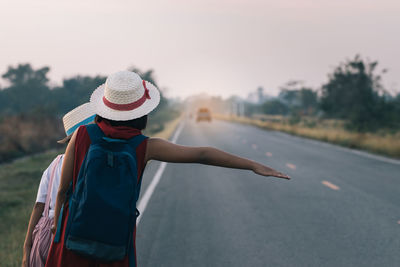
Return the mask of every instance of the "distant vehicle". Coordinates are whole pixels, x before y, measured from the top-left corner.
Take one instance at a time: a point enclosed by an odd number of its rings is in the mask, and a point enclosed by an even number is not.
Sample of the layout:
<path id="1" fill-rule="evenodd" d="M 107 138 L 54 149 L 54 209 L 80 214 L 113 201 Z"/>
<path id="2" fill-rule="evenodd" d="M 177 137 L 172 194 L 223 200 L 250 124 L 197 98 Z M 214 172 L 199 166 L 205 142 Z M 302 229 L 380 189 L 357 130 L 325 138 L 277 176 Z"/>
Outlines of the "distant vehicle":
<path id="1" fill-rule="evenodd" d="M 202 121 L 206 121 L 211 122 L 211 113 L 209 109 L 207 108 L 200 108 L 197 113 L 197 117 L 196 120 L 197 122 Z"/>

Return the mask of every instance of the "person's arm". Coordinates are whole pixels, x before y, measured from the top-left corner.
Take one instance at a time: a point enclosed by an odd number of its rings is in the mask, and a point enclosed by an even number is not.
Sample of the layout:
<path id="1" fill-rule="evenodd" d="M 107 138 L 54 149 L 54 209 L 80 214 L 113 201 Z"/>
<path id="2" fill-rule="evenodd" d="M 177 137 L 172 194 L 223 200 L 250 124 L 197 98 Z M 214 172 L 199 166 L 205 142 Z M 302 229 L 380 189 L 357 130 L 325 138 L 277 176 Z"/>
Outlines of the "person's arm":
<path id="1" fill-rule="evenodd" d="M 54 214 L 54 222 L 52 228 L 52 232 L 55 233 L 56 231 L 57 223 L 59 218 L 61 207 L 65 201 L 67 192 L 70 184 L 73 178 L 73 171 L 75 155 L 74 154 L 75 147 L 75 143 L 77 131 L 76 130 L 68 144 L 64 157 L 61 173 L 60 183 L 58 189 L 55 207 Z"/>
<path id="2" fill-rule="evenodd" d="M 145 161 L 152 160 L 181 163 L 200 163 L 202 164 L 218 166 L 230 168 L 243 169 L 251 170 L 257 174 L 265 176 L 272 176 L 286 179 L 290 179 L 290 177 L 264 165 L 260 163 L 233 155 L 212 147 L 192 147 L 177 145 L 162 139 L 156 138 L 149 138 L 146 151 Z"/>
<path id="3" fill-rule="evenodd" d="M 31 216 L 30 218 L 28 227 L 24 243 L 23 253 L 22 266 L 28 266 L 30 254 L 32 246 L 32 234 L 34 229 L 38 222 L 41 217 L 44 210 L 45 203 L 37 202 L 36 202 L 32 210 Z"/>

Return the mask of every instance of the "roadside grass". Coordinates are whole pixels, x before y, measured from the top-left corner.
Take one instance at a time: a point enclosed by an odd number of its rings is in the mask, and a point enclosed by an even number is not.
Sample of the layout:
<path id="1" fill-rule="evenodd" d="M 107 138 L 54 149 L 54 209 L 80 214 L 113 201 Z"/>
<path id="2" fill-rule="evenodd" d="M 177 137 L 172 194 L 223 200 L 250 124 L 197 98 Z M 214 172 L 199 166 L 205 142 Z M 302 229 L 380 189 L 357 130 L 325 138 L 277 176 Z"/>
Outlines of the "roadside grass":
<path id="1" fill-rule="evenodd" d="M 61 119 L 52 116 L 32 114 L 28 115 L 24 114 L 25 115 L 13 115 L 5 117 L 4 115 L 0 115 L 0 163 L 9 162 L 14 159 L 22 156 L 31 155 L 52 149 L 59 149 L 61 146 L 55 142 L 65 136 L 65 135 Z M 46 128 L 46 132 L 42 130 Z"/>
<path id="2" fill-rule="evenodd" d="M 53 150 L 47 152 L 17 160 L 11 163 L 2 164 L 0 167 L 0 255 L 0 264 L 2 267 L 11 266 L 21 266 L 23 244 L 30 214 L 34 204 L 39 183 L 43 172 L 55 157 L 58 154 L 63 152 Z"/>
<path id="3" fill-rule="evenodd" d="M 400 158 L 400 132 L 394 133 L 381 132 L 375 133 L 360 133 L 348 131 L 343 128 L 343 122 L 331 120 L 327 121 L 317 122 L 311 120 L 307 120 L 295 123 L 288 122 L 279 117 L 266 119 L 240 117 L 227 115 L 215 114 L 214 117 L 218 119 L 253 125 L 261 128 L 283 132 L 298 136 L 314 139 L 340 145 L 346 147 L 364 150 L 375 153 L 396 158 Z"/>
<path id="4" fill-rule="evenodd" d="M 7 163 L 0 165 L 0 267 L 19 266 L 21 265 L 23 245 L 30 216 L 36 197 L 38 187 L 43 172 L 57 155 L 64 152 L 64 150 L 52 150 L 43 153 L 18 159 L 13 162 Z M 182 117 L 179 117 L 165 124 L 162 131 L 155 133 L 145 133 L 152 137 L 157 137 L 167 139 L 171 136 Z"/>
<path id="5" fill-rule="evenodd" d="M 167 139 L 172 135 L 175 129 L 179 123 L 182 119 L 182 116 L 178 116 L 178 117 L 165 124 L 162 131 L 154 133 L 155 134 L 147 133 L 145 130 L 144 134 L 150 136 L 150 137 Z"/>

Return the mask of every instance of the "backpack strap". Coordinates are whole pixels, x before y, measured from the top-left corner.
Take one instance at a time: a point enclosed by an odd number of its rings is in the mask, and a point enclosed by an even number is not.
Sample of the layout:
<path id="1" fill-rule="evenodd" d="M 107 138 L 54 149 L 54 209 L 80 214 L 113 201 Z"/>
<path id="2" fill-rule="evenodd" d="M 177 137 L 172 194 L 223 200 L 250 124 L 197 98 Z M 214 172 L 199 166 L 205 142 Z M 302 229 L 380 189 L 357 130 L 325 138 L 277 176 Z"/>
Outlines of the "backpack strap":
<path id="1" fill-rule="evenodd" d="M 95 122 L 94 124 L 90 124 L 85 126 L 90 138 L 92 144 L 99 142 L 105 135 L 104 134 L 100 128 Z"/>
<path id="2" fill-rule="evenodd" d="M 62 155 L 58 155 L 54 161 L 53 164 L 51 171 L 50 178 L 48 185 L 46 198 L 44 212 L 45 217 L 48 217 L 50 206 L 51 197 L 53 181 L 54 181 L 55 173 L 61 159 Z"/>
<path id="3" fill-rule="evenodd" d="M 129 142 L 133 149 L 136 149 L 144 140 L 148 138 L 148 137 L 141 134 L 136 136 L 135 136 L 130 139 L 129 139 L 128 143 Z"/>
<path id="4" fill-rule="evenodd" d="M 61 236 L 61 229 L 63 216 L 65 203 L 68 201 L 69 201 L 69 207 L 71 207 L 71 202 L 72 196 L 71 198 L 73 187 L 73 182 L 71 181 L 67 192 L 66 195 L 66 200 L 62 205 L 60 211 L 59 217 L 57 223 L 56 233 L 55 233 L 53 242 L 55 243 L 59 243 Z"/>
<path id="5" fill-rule="evenodd" d="M 144 140 L 148 138 L 148 137 L 141 134 L 139 135 L 132 137 L 134 138 L 129 139 L 129 142 L 132 148 L 136 155 L 136 149 Z M 141 177 L 138 177 L 137 187 L 138 189 L 135 193 L 135 200 L 138 201 L 139 197 L 141 184 L 142 180 L 143 173 L 142 172 Z M 135 214 L 137 218 L 140 214 L 139 210 L 136 208 Z"/>

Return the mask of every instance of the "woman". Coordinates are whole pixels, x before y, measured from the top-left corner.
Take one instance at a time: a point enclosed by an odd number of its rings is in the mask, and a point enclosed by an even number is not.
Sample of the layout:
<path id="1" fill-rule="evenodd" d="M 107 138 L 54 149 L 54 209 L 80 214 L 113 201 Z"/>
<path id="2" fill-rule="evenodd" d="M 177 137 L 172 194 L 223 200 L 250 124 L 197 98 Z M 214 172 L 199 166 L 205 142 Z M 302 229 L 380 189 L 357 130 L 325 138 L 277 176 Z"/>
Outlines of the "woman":
<path id="1" fill-rule="evenodd" d="M 141 131 L 146 127 L 147 116 L 159 103 L 160 95 L 156 87 L 150 83 L 142 80 L 136 73 L 125 71 L 112 74 L 108 77 L 105 83 L 95 90 L 91 97 L 91 103 L 97 115 L 96 126 L 104 137 L 116 140 L 131 140 L 141 135 Z M 77 187 L 85 182 L 77 178 L 83 179 L 79 174 L 82 168 L 87 168 L 88 164 L 83 164 L 90 151 L 92 142 L 90 133 L 93 127 L 88 128 L 83 126 L 73 135 L 65 153 L 65 157 L 59 189 L 57 196 L 55 215 L 55 222 L 60 222 L 52 226 L 59 236 L 52 244 L 46 265 L 50 267 L 61 266 L 136 266 L 135 237 L 136 228 L 133 230 L 132 243 L 123 259 L 106 262 L 82 256 L 67 247 L 69 231 L 66 233 L 70 213 L 69 204 L 66 200 L 66 194 L 72 181 L 72 190 L 74 194 Z M 180 146 L 158 138 L 144 138 L 135 148 L 137 172 L 137 183 L 140 188 L 142 174 L 147 162 L 151 160 L 186 163 L 198 163 L 233 168 L 251 170 L 260 175 L 289 179 L 287 176 L 259 163 L 232 155 L 211 147 L 196 147 Z M 66 204 L 61 216 L 60 212 L 62 204 Z M 102 207 L 92 207 L 101 211 Z"/>
<path id="2" fill-rule="evenodd" d="M 61 175 L 61 167 L 63 163 L 64 154 L 59 154 L 44 172 L 41 179 L 35 204 L 32 211 L 24 244 L 22 266 L 40 267 L 45 265 L 46 260 L 52 237 L 50 229 L 53 222 L 56 197 Z M 95 116 L 90 104 L 86 103 L 74 109 L 66 114 L 63 118 L 63 123 L 66 134 L 66 137 L 57 143 L 68 143 L 74 131 L 80 126 L 94 121 Z"/>

